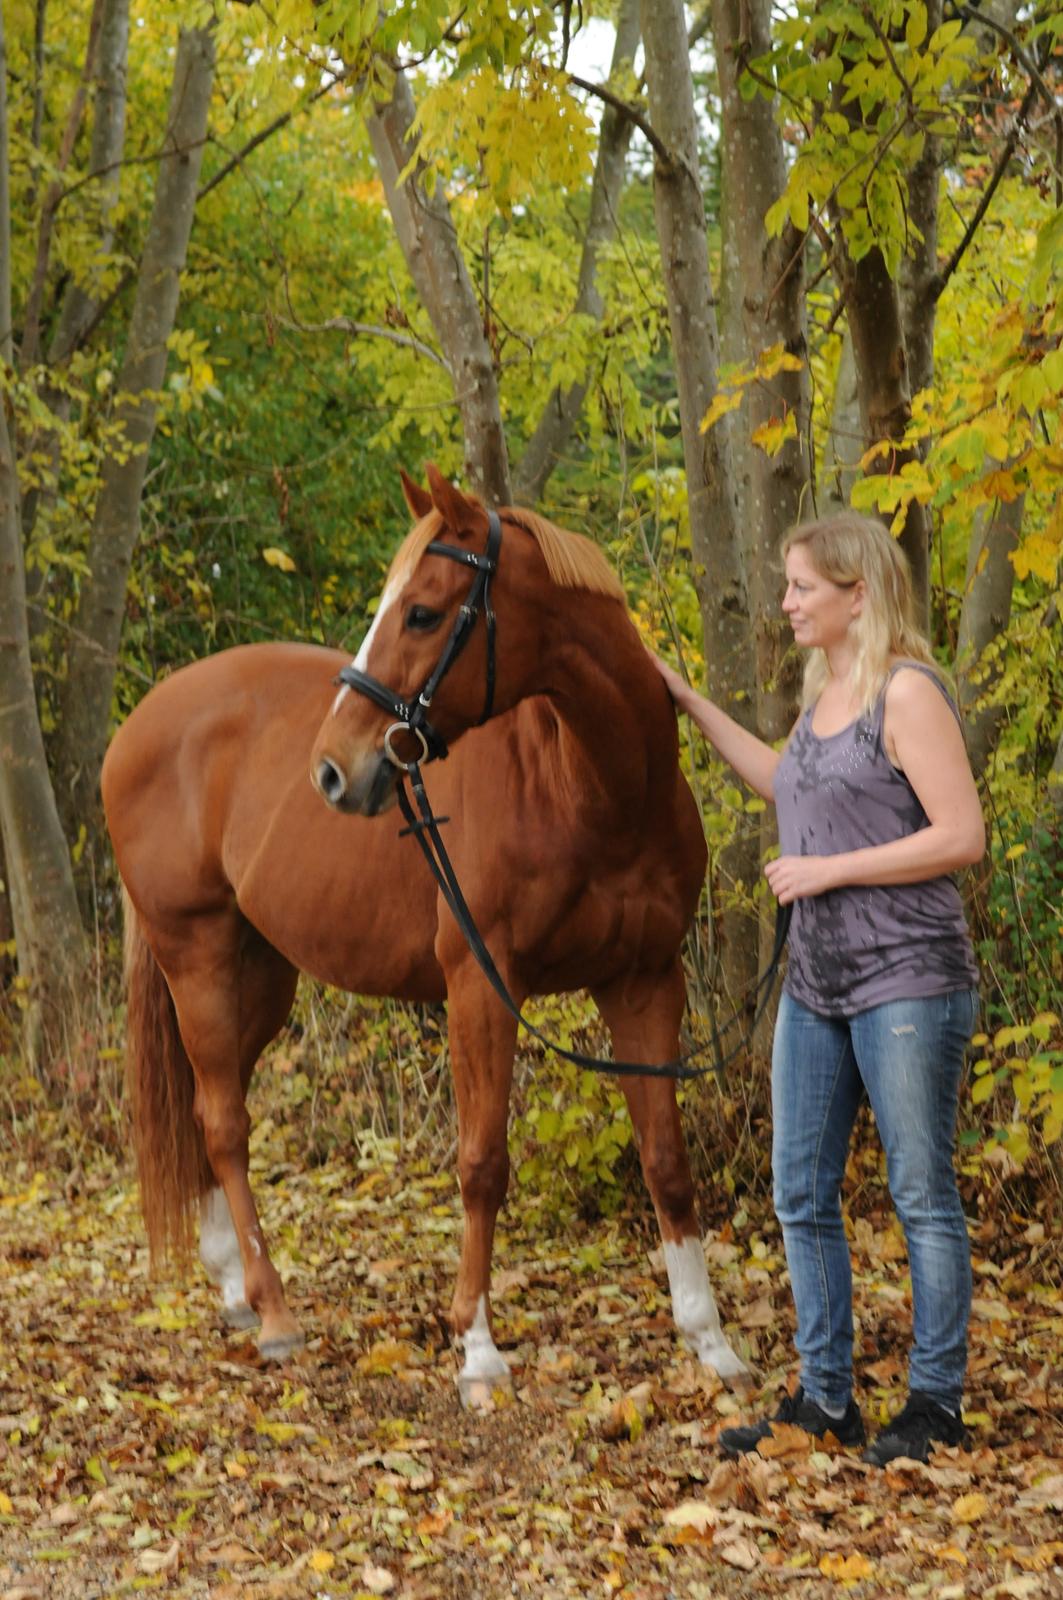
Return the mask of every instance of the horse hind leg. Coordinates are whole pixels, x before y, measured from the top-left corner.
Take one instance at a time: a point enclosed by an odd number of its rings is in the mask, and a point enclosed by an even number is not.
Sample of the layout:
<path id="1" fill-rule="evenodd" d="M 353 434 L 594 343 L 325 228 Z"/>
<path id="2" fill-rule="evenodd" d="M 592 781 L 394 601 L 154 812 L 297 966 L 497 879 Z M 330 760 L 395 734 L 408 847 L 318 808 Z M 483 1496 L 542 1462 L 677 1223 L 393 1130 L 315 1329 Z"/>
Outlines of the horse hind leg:
<path id="1" fill-rule="evenodd" d="M 693 1186 L 673 1080 L 658 1078 L 624 1078 L 622 1082 L 646 1183 L 658 1218 L 676 1325 L 703 1365 L 710 1367 L 732 1388 L 747 1389 L 752 1381 L 748 1368 L 732 1348 L 723 1331 L 708 1274 L 695 1211 Z M 615 1059 L 651 1064 L 675 1059 L 679 1053 L 679 1024 L 685 1002 L 684 979 L 678 966 L 670 975 L 636 977 L 594 992 L 594 998 L 611 1034 Z"/>
<path id="2" fill-rule="evenodd" d="M 261 1321 L 259 1352 L 268 1359 L 281 1359 L 303 1343 L 301 1331 L 286 1302 L 280 1278 L 270 1259 L 248 1180 L 250 1125 L 244 1098 L 255 1059 L 286 1019 L 296 984 L 296 972 L 233 911 L 200 921 L 172 954 L 160 946 L 160 959 L 167 976 L 184 1045 L 195 1075 L 195 1115 L 202 1129 L 208 1160 L 218 1187 L 203 1196 L 209 1231 L 201 1244 L 208 1268 L 219 1274 L 223 1297 L 240 1322 Z M 244 1285 L 239 1296 L 239 1269 Z"/>
<path id="3" fill-rule="evenodd" d="M 239 1051 L 241 1084 L 245 1100 L 254 1068 L 261 1053 L 283 1026 L 291 1009 L 298 973 L 275 949 L 247 927 L 244 935 L 239 980 L 239 1011 L 241 1030 Z M 259 1325 L 259 1315 L 246 1299 L 242 1251 L 224 1190 L 219 1183 L 202 1195 L 200 1203 L 200 1262 L 221 1295 L 222 1314 L 229 1327 L 247 1329 Z"/>

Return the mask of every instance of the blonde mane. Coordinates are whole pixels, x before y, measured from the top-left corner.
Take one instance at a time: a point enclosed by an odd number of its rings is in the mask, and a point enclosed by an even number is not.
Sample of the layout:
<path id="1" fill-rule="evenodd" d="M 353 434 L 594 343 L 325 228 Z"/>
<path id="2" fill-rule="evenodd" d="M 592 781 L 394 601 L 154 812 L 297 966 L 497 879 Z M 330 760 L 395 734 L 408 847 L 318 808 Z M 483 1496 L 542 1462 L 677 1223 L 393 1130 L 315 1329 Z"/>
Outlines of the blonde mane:
<path id="1" fill-rule="evenodd" d="M 500 515 L 523 529 L 535 538 L 542 554 L 551 580 L 560 587 L 581 589 L 606 595 L 622 602 L 626 599 L 621 583 L 602 551 L 586 536 L 563 529 L 529 509 L 520 507 L 501 508 Z M 395 556 L 388 574 L 388 585 L 401 586 L 410 575 L 430 542 L 444 532 L 445 524 L 439 511 L 433 508 L 409 532 Z"/>

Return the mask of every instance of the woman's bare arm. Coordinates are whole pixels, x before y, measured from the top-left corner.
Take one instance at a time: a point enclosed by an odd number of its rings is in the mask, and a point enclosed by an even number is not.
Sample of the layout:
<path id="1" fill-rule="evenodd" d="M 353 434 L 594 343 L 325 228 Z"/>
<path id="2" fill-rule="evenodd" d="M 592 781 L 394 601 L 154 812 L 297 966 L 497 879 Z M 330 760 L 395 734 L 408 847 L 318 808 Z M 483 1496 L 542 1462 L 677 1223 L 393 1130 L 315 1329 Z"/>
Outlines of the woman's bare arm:
<path id="1" fill-rule="evenodd" d="M 739 724 L 713 702 L 690 687 L 674 669 L 654 655 L 654 663 L 664 680 L 678 709 L 690 717 L 723 759 L 753 791 L 768 801 L 773 800 L 773 778 L 780 759 L 779 753 Z"/>

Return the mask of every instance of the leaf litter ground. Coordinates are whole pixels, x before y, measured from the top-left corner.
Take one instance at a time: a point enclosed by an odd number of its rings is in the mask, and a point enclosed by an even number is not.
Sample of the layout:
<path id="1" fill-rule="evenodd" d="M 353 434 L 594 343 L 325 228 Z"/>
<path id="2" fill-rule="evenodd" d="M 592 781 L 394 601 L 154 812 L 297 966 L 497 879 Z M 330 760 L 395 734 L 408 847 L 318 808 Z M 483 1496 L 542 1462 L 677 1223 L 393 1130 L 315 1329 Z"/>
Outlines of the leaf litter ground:
<path id="1" fill-rule="evenodd" d="M 742 1405 L 677 1344 L 647 1208 L 637 1196 L 624 1217 L 550 1227 L 529 1197 L 512 1194 L 496 1247 L 495 1315 L 499 1341 L 514 1363 L 515 1389 L 483 1414 L 461 1412 L 444 1316 L 457 1262 L 460 1216 L 453 1174 L 393 1155 L 299 1170 L 292 1145 L 267 1129 L 256 1145 L 256 1179 L 268 1232 L 309 1344 L 283 1367 L 262 1364 L 248 1335 L 226 1331 L 199 1268 L 184 1283 L 150 1278 L 132 1180 L 102 1157 L 72 1175 L 10 1166 L 0 1218 L 0 1600 L 95 1600 L 142 1593 L 234 1600 L 390 1595 L 397 1600 L 486 1600 L 520 1595 L 655 1600 L 774 1594 L 880 1596 L 1063 1596 L 1063 1316 L 1056 1249 L 1040 1224 L 1015 1216 L 976 1235 L 976 1295 L 967 1404 L 971 1447 L 881 1473 L 788 1428 L 738 1464 L 722 1460 L 714 1438 Z M 773 1220 L 741 1213 L 706 1236 L 723 1318 L 767 1386 L 752 1404 L 773 1407 L 791 1356 L 792 1317 Z M 901 1400 L 909 1308 L 900 1239 L 886 1212 L 859 1217 L 852 1231 L 864 1412 L 875 1423 Z"/>

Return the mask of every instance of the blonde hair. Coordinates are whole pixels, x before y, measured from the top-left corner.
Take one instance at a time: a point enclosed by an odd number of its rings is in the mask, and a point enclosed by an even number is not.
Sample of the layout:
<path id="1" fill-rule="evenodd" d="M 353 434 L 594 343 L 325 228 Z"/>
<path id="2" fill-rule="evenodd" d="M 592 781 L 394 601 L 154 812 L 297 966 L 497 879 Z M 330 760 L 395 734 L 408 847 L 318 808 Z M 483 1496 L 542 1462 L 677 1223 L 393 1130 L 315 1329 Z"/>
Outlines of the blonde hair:
<path id="1" fill-rule="evenodd" d="M 915 621 L 909 563 L 898 543 L 881 522 L 848 510 L 834 516 L 793 526 L 781 541 L 782 558 L 797 545 L 805 548 L 818 575 L 844 588 L 863 580 L 866 592 L 865 602 L 852 627 L 856 645 L 852 682 L 863 712 L 870 712 L 883 687 L 891 665 L 898 657 L 928 665 L 947 683 L 932 655 L 929 643 Z M 802 706 L 807 708 L 818 699 L 830 675 L 825 653 L 817 648 L 810 650 L 804 672 Z"/>

